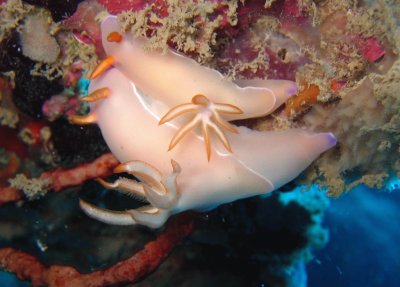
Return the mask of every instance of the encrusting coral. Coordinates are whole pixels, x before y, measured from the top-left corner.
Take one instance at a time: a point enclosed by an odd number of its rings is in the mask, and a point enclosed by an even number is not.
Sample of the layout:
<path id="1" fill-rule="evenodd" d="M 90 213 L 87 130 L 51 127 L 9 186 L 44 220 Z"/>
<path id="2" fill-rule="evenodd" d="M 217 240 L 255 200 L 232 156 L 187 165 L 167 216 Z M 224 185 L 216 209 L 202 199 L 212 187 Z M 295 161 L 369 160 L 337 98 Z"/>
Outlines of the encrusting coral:
<path id="1" fill-rule="evenodd" d="M 7 81 L 6 79 L 2 78 L 0 78 L 0 125 L 9 127 L 14 128 L 16 127 L 19 120 L 19 116 L 12 102 L 11 95 L 12 95 L 11 86 Z"/>
<path id="2" fill-rule="evenodd" d="M 0 17 L 0 42 L 4 40 L 9 34 L 13 29 L 17 28 L 22 21 L 34 8 L 34 6 L 25 4 L 20 0 L 11 0 L 5 2 L 1 4 Z"/>
<path id="3" fill-rule="evenodd" d="M 267 25 L 267 40 L 277 34 L 282 38 L 289 38 L 277 53 L 278 57 L 271 53 L 270 45 L 256 46 L 259 42 L 266 43 L 257 25 L 252 25 L 242 41 L 235 39 L 221 55 L 234 55 L 241 60 L 224 60 L 218 63 L 223 70 L 228 72 L 230 63 L 236 77 L 265 77 L 276 78 L 278 72 L 283 73 L 287 79 L 293 77 L 280 57 L 292 51 L 296 43 L 299 56 L 286 58 L 290 67 L 294 67 L 296 81 L 299 85 L 299 94 L 287 102 L 285 109 L 285 115 L 276 113 L 274 122 L 267 118 L 249 124 L 260 130 L 273 126 L 283 128 L 298 126 L 305 126 L 316 131 L 331 130 L 338 136 L 339 144 L 336 149 L 327 153 L 307 171 L 307 175 L 303 182 L 312 183 L 317 179 L 320 184 L 329 186 L 329 194 L 337 195 L 356 184 L 365 184 L 376 187 L 382 186 L 388 176 L 399 172 L 399 163 L 393 154 L 397 154 L 399 140 L 397 132 L 398 110 L 396 91 L 398 87 L 399 24 L 397 20 L 400 8 L 391 1 L 383 1 L 362 5 L 356 1 L 331 0 L 313 4 L 298 1 L 298 5 L 292 4 L 297 1 L 283 1 L 283 6 L 296 15 L 295 18 L 281 17 L 279 25 Z M 243 60 L 253 61 L 261 52 L 268 63 L 256 66 L 256 70 L 246 69 L 237 71 L 236 65 L 247 67 Z M 267 3 L 271 10 L 278 6 L 280 1 Z M 346 188 L 346 183 L 354 182 Z M 355 114 L 360 115 L 355 119 Z M 287 120 L 288 115 L 292 120 Z"/>
<path id="4" fill-rule="evenodd" d="M 20 37 L 22 45 L 23 54 L 31 59 L 35 61 L 47 63 L 52 63 L 56 61 L 58 57 L 60 52 L 60 48 L 56 40 L 50 33 L 50 25 L 46 22 L 46 18 L 39 14 L 34 14 L 26 17 L 24 21 L 23 25 L 21 25 Z"/>
<path id="5" fill-rule="evenodd" d="M 199 62 L 207 62 L 211 60 L 213 56 L 213 49 L 217 44 L 217 32 L 224 26 L 235 26 L 237 23 L 237 15 L 238 1 L 232 1 L 187 1 L 168 0 L 163 2 L 161 8 L 154 3 L 138 11 L 122 11 L 118 16 L 124 31 L 128 31 L 137 36 L 146 36 L 151 35 L 150 40 L 146 44 L 145 48 L 152 50 L 159 49 L 166 51 L 171 43 L 178 50 L 188 54 L 193 53 L 197 54 Z"/>
<path id="6" fill-rule="evenodd" d="M 37 178 L 29 179 L 24 175 L 22 174 L 18 174 L 15 178 L 9 179 L 10 186 L 19 190 L 22 190 L 27 198 L 31 200 L 39 198 L 43 196 L 47 193 L 47 190 L 50 186 L 50 181 L 46 179 L 42 180 Z"/>
<path id="7" fill-rule="evenodd" d="M 317 107 L 304 117 L 305 124 L 315 130 L 330 128 L 338 137 L 340 144 L 338 149 L 328 154 L 316 163 L 317 174 L 310 173 L 310 180 L 314 180 L 320 176 L 324 176 L 329 187 L 329 192 L 333 195 L 340 195 L 343 191 L 348 190 L 358 184 L 365 184 L 369 186 L 381 188 L 388 177 L 392 174 L 399 176 L 400 169 L 400 163 L 398 159 L 400 136 L 399 130 L 400 108 L 400 102 L 397 92 L 400 87 L 400 61 L 398 57 L 400 51 L 399 30 L 395 15 L 399 12 L 399 7 L 393 6 L 393 10 L 388 11 L 386 7 L 391 7 L 389 1 L 379 1 L 368 9 L 362 9 L 360 18 L 352 19 L 349 25 L 356 31 L 366 36 L 377 35 L 384 41 L 388 43 L 386 56 L 382 61 L 372 65 L 370 71 L 358 81 L 354 82 L 352 87 L 342 89 L 340 93 L 341 101 L 329 107 Z M 379 21 L 379 25 L 372 27 L 367 25 Z M 345 182 L 355 182 L 345 188 Z M 360 23 L 367 23 L 366 26 Z"/>
<path id="8" fill-rule="evenodd" d="M 53 80 L 68 73 L 69 67 L 75 63 L 80 62 L 85 70 L 84 73 L 91 73 L 97 62 L 97 54 L 93 43 L 83 43 L 70 32 L 62 31 L 60 23 L 55 23 L 52 19 L 51 15 L 47 10 L 30 5 L 20 0 L 11 0 L 1 4 L 0 15 L 0 43 L 5 40 L 16 30 L 19 34 L 23 53 L 36 62 L 32 74 L 38 76 L 44 76 L 51 80 Z"/>

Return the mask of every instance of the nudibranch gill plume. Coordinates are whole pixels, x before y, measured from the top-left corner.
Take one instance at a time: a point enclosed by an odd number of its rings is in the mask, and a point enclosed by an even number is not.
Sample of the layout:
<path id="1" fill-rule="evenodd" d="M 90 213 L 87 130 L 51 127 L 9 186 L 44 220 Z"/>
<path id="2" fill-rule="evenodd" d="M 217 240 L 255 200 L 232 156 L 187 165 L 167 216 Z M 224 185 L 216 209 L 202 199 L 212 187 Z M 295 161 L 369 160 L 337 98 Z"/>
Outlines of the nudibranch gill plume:
<path id="1" fill-rule="evenodd" d="M 84 212 L 94 218 L 107 223 L 122 225 L 140 224 L 155 228 L 163 225 L 170 215 L 189 210 L 206 211 L 228 202 L 273 191 L 293 179 L 323 152 L 337 144 L 334 135 L 330 133 L 312 133 L 302 129 L 260 132 L 241 126 L 234 126 L 228 121 L 264 116 L 274 111 L 296 92 L 296 85 L 292 81 L 278 80 L 266 80 L 230 81 L 217 71 L 203 66 L 192 60 L 171 50 L 163 54 L 156 51 L 147 51 L 143 49 L 146 39 L 122 32 L 116 16 L 108 16 L 101 24 L 103 46 L 108 56 L 93 73 L 88 96 L 82 100 L 90 102 L 91 112 L 86 116 L 75 116 L 70 119 L 77 124 L 97 123 L 110 149 L 122 164 L 115 169 L 115 173 L 126 172 L 135 176 L 139 181 L 121 178 L 112 183 L 100 180 L 106 188 L 118 190 L 145 199 L 149 204 L 141 208 L 117 212 L 99 208 L 81 200 L 80 205 Z"/>

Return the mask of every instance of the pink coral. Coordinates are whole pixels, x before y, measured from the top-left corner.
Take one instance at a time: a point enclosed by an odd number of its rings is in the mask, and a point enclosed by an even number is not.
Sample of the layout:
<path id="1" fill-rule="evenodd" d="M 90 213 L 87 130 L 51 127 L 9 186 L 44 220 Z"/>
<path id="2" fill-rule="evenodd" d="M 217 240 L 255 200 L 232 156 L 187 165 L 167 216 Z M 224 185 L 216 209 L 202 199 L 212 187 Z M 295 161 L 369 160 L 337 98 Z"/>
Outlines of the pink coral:
<path id="1" fill-rule="evenodd" d="M 76 114 L 80 106 L 80 100 L 75 96 L 70 97 L 69 95 L 62 94 L 60 95 L 55 95 L 45 102 L 42 108 L 43 113 L 49 121 L 53 121 L 63 115 L 69 115 Z"/>
<path id="2" fill-rule="evenodd" d="M 94 44 L 96 48 L 96 52 L 98 56 L 103 56 L 104 52 L 101 41 L 100 28 L 98 24 L 95 19 L 97 14 L 103 10 L 103 7 L 95 0 L 88 0 L 79 4 L 77 9 L 75 13 L 67 19 L 62 23 L 69 29 L 73 30 L 75 37 L 82 42 L 89 44 Z"/>
<path id="3" fill-rule="evenodd" d="M 166 5 L 166 1 L 162 0 L 107 0 L 98 0 L 98 2 L 102 5 L 107 8 L 108 12 L 115 15 L 124 11 L 128 11 L 130 10 L 135 11 L 139 11 L 141 10 L 146 6 L 154 4 L 155 10 L 162 11 L 163 11 L 164 16 L 167 16 L 166 11 L 167 6 Z M 163 16 L 161 15 L 159 14 L 159 16 Z"/>
<path id="4" fill-rule="evenodd" d="M 364 59 L 369 60 L 367 61 L 373 62 L 377 61 L 380 59 L 384 56 L 386 52 L 384 48 L 378 40 L 377 38 L 373 37 L 369 37 L 365 39 L 358 37 L 358 41 L 355 41 L 355 43 L 360 52 Z"/>

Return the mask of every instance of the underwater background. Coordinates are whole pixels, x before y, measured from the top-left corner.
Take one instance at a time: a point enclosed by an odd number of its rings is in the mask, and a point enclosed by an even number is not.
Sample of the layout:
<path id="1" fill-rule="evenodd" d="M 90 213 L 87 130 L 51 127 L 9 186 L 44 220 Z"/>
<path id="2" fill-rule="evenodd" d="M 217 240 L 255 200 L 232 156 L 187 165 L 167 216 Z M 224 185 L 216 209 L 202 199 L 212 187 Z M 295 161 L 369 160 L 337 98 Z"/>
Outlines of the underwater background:
<path id="1" fill-rule="evenodd" d="M 221 286 L 316 286 L 386 286 L 398 286 L 400 281 L 400 194 L 400 59 L 400 3 L 396 0 L 321 0 L 181 0 L 81 0 L 59 1 L 35 0 L 0 0 L 0 286 Z M 272 114 L 260 118 L 233 122 L 260 131 L 300 128 L 316 132 L 333 132 L 339 144 L 323 154 L 295 179 L 271 193 L 229 203 L 204 213 L 188 212 L 172 216 L 164 227 L 155 230 L 142 226 L 111 226 L 90 218 L 79 208 L 79 198 L 104 208 L 123 210 L 143 206 L 142 201 L 106 189 L 96 179 L 100 177 L 110 182 L 119 178 L 111 172 L 118 163 L 108 148 L 97 125 L 75 125 L 69 120 L 71 116 L 88 114 L 89 106 L 79 100 L 87 95 L 90 75 L 105 54 L 100 35 L 100 22 L 107 13 L 117 15 L 124 32 L 149 38 L 146 49 L 165 51 L 173 49 L 205 66 L 219 71 L 230 81 L 245 79 L 282 79 L 296 81 L 299 92 Z"/>
<path id="2" fill-rule="evenodd" d="M 399 281 L 399 263 L 400 247 L 396 243 L 400 238 L 400 226 L 396 219 L 399 213 L 398 203 L 399 199 L 398 189 L 388 191 L 360 187 L 338 199 L 329 201 L 328 206 L 324 214 L 323 225 L 329 232 L 329 238 L 324 247 L 312 252 L 312 258 L 305 262 L 299 259 L 294 265 L 294 271 L 292 268 L 283 275 L 289 278 L 285 286 L 397 286 Z M 205 251 L 210 262 L 193 263 L 193 257 L 188 264 L 193 264 L 192 268 L 185 268 L 184 274 L 170 274 L 162 281 L 158 281 L 162 275 L 157 275 L 158 272 L 172 272 L 166 267 L 149 277 L 155 277 L 148 286 L 169 286 L 177 284 L 181 286 L 193 285 L 200 286 L 215 286 L 223 282 L 233 282 L 229 286 L 249 286 L 243 281 L 234 282 L 225 278 L 231 276 L 237 279 L 239 270 L 230 268 L 230 263 L 226 266 L 215 266 L 215 260 L 222 264 L 227 264 L 228 259 L 219 259 L 215 258 L 228 255 L 217 252 L 215 246 Z M 30 286 L 29 283 L 18 280 L 15 275 L 2 271 L 0 277 L 3 286 Z M 79 245 L 77 238 L 70 238 L 76 242 L 70 247 L 63 245 L 58 256 L 62 256 L 64 252 L 71 252 L 70 248 L 76 248 L 75 252 L 80 253 L 86 250 Z M 275 286 L 274 284 L 268 285 L 263 279 L 255 282 L 250 286 Z M 238 263 L 240 271 L 239 277 L 243 277 L 248 267 Z M 171 277 L 181 277 L 180 280 L 171 280 Z M 32 250 L 37 249 L 37 245 L 32 244 Z M 2 244 L 8 244 L 3 239 Z M 181 253 L 186 251 L 178 250 L 177 252 Z M 217 277 L 224 277 L 218 281 Z M 210 271 L 204 270 L 212 267 Z M 205 276 L 201 279 L 197 278 Z"/>

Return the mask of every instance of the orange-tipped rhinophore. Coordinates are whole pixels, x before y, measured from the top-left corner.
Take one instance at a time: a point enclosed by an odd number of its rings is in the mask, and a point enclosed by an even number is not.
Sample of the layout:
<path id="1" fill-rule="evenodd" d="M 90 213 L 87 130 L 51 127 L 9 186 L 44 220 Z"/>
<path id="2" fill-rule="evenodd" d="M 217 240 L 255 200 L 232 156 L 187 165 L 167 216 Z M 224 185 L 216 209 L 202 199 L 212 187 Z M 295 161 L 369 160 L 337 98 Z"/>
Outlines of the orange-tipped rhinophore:
<path id="1" fill-rule="evenodd" d="M 68 117 L 69 121 L 75 124 L 81 125 L 85 125 L 92 124 L 96 122 L 96 118 L 95 114 L 88 114 L 90 115 L 81 116 L 75 115 L 71 115 Z"/>
<path id="2" fill-rule="evenodd" d="M 115 61 L 114 57 L 110 56 L 109 56 L 100 62 L 100 63 L 95 69 L 92 73 L 90 77 L 90 80 L 92 80 L 99 76 L 113 65 L 114 65 Z"/>
<path id="3" fill-rule="evenodd" d="M 110 89 L 106 87 L 105 88 L 101 88 L 94 91 L 90 94 L 80 99 L 83 102 L 92 102 L 104 99 L 108 97 L 111 93 Z"/>

